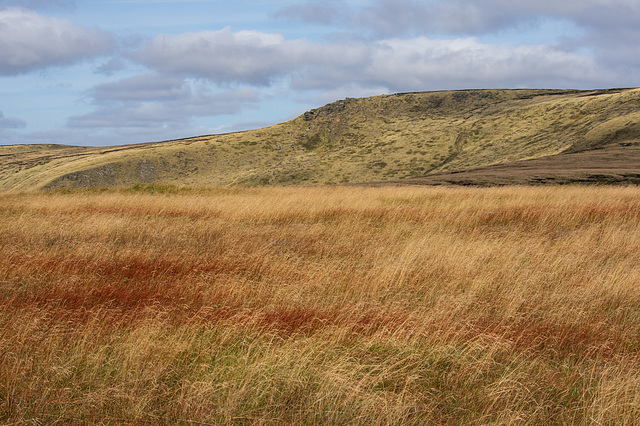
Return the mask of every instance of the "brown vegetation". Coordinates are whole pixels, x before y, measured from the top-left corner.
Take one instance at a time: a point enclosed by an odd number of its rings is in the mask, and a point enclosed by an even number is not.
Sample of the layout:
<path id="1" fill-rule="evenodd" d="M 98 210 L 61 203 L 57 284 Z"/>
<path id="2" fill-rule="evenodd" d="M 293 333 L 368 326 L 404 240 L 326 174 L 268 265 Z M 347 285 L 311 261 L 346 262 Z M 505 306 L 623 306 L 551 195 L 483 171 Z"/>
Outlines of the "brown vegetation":
<path id="1" fill-rule="evenodd" d="M 422 177 L 390 182 L 368 183 L 364 185 L 455 185 L 478 186 L 529 185 L 565 185 L 569 184 L 626 185 L 640 183 L 640 139 L 589 151 L 565 153 L 530 160 L 526 160 L 447 173 L 438 173 Z"/>
<path id="2" fill-rule="evenodd" d="M 632 424 L 640 417 L 640 270 L 640 189 L 635 187 L 441 188 L 418 187 L 354 188 L 179 189 L 171 187 L 139 187 L 134 190 L 0 194 L 0 422 L 12 424 L 68 423 L 197 424 L 226 423 L 253 424 L 414 424 L 419 423 Z"/>

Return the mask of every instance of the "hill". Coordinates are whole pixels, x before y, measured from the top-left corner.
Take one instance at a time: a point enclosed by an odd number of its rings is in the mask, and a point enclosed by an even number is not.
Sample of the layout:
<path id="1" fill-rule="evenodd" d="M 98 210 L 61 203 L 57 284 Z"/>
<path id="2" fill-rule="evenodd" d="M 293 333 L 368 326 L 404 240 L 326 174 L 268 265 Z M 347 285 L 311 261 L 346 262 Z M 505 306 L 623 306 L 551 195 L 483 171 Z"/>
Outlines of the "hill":
<path id="1" fill-rule="evenodd" d="M 557 174 L 588 157 L 590 164 L 602 165 L 608 156 L 616 155 L 628 161 L 603 174 L 610 181 L 627 181 L 638 178 L 640 153 L 637 148 L 640 141 L 640 89 L 579 90 L 470 90 L 410 93 L 341 100 L 307 112 L 293 120 L 263 129 L 161 142 L 96 148 L 53 145 L 26 145 L 0 146 L 0 190 L 107 187 L 143 184 L 170 184 L 184 186 L 224 185 L 300 185 L 382 182 L 471 184 L 484 172 L 482 184 L 566 182 L 598 179 L 599 173 L 587 171 L 577 178 L 557 179 Z M 530 171 L 538 165 L 544 166 L 539 173 Z M 520 179 L 506 179 L 515 173 Z M 503 176 L 494 180 L 491 174 Z"/>

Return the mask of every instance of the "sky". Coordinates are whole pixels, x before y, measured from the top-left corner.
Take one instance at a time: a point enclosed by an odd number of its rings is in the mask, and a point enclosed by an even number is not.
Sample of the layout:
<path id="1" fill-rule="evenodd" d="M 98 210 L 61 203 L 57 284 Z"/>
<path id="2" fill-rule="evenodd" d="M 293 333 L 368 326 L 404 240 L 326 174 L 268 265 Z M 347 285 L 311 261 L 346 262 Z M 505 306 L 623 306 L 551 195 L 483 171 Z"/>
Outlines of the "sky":
<path id="1" fill-rule="evenodd" d="M 640 86 L 640 0 L 203 0 L 0 0 L 0 145 L 35 143 L 104 146 L 165 140 L 259 128 L 291 119 L 303 112 L 340 99 L 404 92 L 458 89 L 509 88 L 561 88 L 586 89 Z"/>

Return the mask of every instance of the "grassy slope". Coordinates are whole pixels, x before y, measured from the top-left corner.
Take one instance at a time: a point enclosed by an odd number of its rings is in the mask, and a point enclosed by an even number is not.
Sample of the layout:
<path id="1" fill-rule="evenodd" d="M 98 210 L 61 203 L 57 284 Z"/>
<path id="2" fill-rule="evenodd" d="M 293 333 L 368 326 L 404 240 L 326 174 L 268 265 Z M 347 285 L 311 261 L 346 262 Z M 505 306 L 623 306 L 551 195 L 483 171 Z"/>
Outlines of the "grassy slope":
<path id="1" fill-rule="evenodd" d="M 505 90 L 483 90 L 413 93 L 344 100 L 308 112 L 294 120 L 263 129 L 230 134 L 206 136 L 166 142 L 103 148 L 44 146 L 18 146 L 0 147 L 0 190 L 63 187 L 87 187 L 133 185 L 141 183 L 169 183 L 179 185 L 212 185 L 313 184 L 384 181 L 401 179 L 552 155 L 565 151 L 580 151 L 640 136 L 640 89 L 599 91 Z"/>

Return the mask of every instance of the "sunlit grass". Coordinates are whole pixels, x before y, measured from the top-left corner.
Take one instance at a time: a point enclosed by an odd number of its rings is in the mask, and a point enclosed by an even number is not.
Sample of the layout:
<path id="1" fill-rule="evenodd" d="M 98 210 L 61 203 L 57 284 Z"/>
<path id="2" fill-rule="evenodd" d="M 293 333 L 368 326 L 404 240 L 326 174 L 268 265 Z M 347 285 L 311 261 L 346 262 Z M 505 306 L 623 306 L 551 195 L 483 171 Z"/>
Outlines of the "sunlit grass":
<path id="1" fill-rule="evenodd" d="M 640 190 L 636 188 L 579 187 L 472 189 L 418 188 L 270 188 L 254 189 L 139 187 L 134 190 L 0 194 L 0 421 L 8 423 L 310 423 L 314 424 L 523 423 L 632 424 L 640 417 L 640 292 Z"/>

